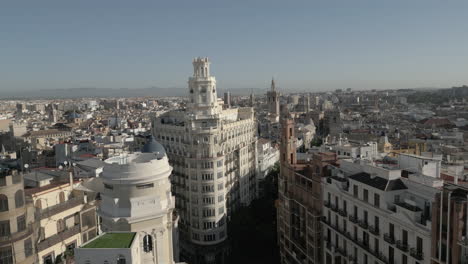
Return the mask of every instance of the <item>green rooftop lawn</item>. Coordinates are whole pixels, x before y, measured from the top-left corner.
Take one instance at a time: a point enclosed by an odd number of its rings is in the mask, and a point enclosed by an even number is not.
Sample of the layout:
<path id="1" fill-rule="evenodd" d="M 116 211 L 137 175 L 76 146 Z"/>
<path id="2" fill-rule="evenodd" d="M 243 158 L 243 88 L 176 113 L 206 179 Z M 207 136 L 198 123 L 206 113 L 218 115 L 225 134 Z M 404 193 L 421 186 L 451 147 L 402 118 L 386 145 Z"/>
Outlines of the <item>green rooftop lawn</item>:
<path id="1" fill-rule="evenodd" d="M 100 237 L 99 237 L 83 246 L 82 248 L 128 248 L 130 247 L 135 236 L 135 233 L 105 233 L 105 234 Z"/>

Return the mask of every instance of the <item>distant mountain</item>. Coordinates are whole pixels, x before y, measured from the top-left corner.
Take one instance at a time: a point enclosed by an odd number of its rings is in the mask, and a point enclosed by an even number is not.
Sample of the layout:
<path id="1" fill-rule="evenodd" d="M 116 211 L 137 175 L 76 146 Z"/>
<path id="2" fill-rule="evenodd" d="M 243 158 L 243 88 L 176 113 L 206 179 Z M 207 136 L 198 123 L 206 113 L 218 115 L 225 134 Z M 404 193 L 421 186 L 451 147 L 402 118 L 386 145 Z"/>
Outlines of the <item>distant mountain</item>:
<path id="1" fill-rule="evenodd" d="M 51 99 L 97 97 L 95 98 L 112 97 L 142 97 L 146 96 L 155 97 L 182 96 L 188 96 L 188 88 L 165 88 L 153 87 L 151 88 L 81 88 L 59 89 L 46 89 L 31 91 L 12 91 L 0 93 L 0 99 Z M 252 92 L 255 94 L 264 94 L 266 89 L 254 89 L 235 88 L 231 89 L 218 89 L 218 96 L 221 97 L 224 93 L 224 91 L 230 91 L 232 95 L 248 95 Z"/>

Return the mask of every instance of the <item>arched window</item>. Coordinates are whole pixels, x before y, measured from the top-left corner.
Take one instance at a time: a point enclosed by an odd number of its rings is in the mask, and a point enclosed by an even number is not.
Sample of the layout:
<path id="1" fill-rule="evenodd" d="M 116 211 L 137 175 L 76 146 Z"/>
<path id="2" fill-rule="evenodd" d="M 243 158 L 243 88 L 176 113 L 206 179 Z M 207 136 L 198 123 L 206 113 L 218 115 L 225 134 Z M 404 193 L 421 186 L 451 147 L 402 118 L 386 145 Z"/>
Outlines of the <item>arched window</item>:
<path id="1" fill-rule="evenodd" d="M 126 260 L 124 256 L 123 255 L 119 255 L 117 258 L 117 264 L 126 264 Z"/>
<path id="2" fill-rule="evenodd" d="M 22 207 L 24 204 L 24 197 L 23 190 L 18 190 L 15 194 L 15 200 L 16 208 Z"/>
<path id="3" fill-rule="evenodd" d="M 151 252 L 153 249 L 153 243 L 151 235 L 145 235 L 143 238 L 143 246 L 144 252 Z"/>
<path id="4" fill-rule="evenodd" d="M 0 212 L 8 211 L 9 210 L 8 203 L 8 199 L 6 195 L 1 194 L 0 197 Z"/>

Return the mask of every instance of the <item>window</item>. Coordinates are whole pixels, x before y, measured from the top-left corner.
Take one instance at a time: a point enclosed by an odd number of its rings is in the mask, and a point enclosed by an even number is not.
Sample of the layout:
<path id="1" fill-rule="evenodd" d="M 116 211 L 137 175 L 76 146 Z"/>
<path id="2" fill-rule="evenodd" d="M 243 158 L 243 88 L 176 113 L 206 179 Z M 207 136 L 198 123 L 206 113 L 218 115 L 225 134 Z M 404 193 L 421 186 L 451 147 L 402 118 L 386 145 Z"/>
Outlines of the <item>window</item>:
<path id="1" fill-rule="evenodd" d="M 418 253 L 422 253 L 423 251 L 423 242 L 422 238 L 418 237 L 417 236 L 416 250 Z"/>
<path id="2" fill-rule="evenodd" d="M 0 194 L 0 212 L 4 212 L 9 210 L 8 203 L 8 199 L 6 195 Z"/>
<path id="3" fill-rule="evenodd" d="M 23 190 L 18 190 L 15 194 L 15 200 L 16 208 L 22 207 L 24 204 L 24 199 Z"/>
<path id="4" fill-rule="evenodd" d="M 374 193 L 374 204 L 376 207 L 380 207 L 380 195 L 376 193 Z"/>
<path id="5" fill-rule="evenodd" d="M 209 222 L 204 222 L 203 224 L 203 228 L 204 230 L 211 229 L 215 227 L 215 222 L 211 221 Z"/>
<path id="6" fill-rule="evenodd" d="M 25 215 L 24 215 L 17 217 L 17 228 L 18 232 L 22 231 L 26 229 L 26 220 Z"/>
<path id="7" fill-rule="evenodd" d="M 203 204 L 214 204 L 214 197 L 210 196 L 205 196 L 207 197 L 203 197 Z"/>
<path id="8" fill-rule="evenodd" d="M 28 257 L 32 255 L 33 253 L 33 249 L 32 242 L 31 238 L 28 238 L 28 239 L 24 241 L 24 248 L 25 256 Z"/>
<path id="9" fill-rule="evenodd" d="M 219 183 L 218 186 L 218 190 L 222 190 L 224 188 L 224 184 L 223 183 Z"/>
<path id="10" fill-rule="evenodd" d="M 0 221 L 0 237 L 3 236 L 9 236 L 10 234 L 10 225 L 9 220 L 4 220 L 6 221 Z"/>
<path id="11" fill-rule="evenodd" d="M 221 207 L 218 209 L 218 213 L 221 214 L 225 213 L 224 212 L 224 207 L 225 206 Z"/>
<path id="12" fill-rule="evenodd" d="M 221 218 L 218 222 L 218 226 L 220 227 L 224 225 L 225 223 L 225 217 Z"/>
<path id="13" fill-rule="evenodd" d="M 126 260 L 124 256 L 123 255 L 119 255 L 117 258 L 117 264 L 126 264 Z"/>
<path id="14" fill-rule="evenodd" d="M 217 163 L 217 167 L 222 167 L 223 165 L 223 160 L 218 160 Z"/>
<path id="15" fill-rule="evenodd" d="M 219 179 L 223 177 L 223 172 L 221 171 L 220 170 L 217 174 L 217 178 Z"/>
<path id="16" fill-rule="evenodd" d="M 200 237 L 198 233 L 192 233 L 192 239 L 198 241 L 200 240 Z"/>
<path id="17" fill-rule="evenodd" d="M 210 241 L 214 241 L 216 239 L 215 234 L 210 234 L 212 235 L 204 235 L 204 241 L 206 242 Z"/>
<path id="18" fill-rule="evenodd" d="M 14 263 L 13 260 L 12 250 L 10 246 L 6 246 L 8 247 L 4 247 L 0 248 L 0 263 L 5 264 L 12 264 Z"/>
<path id="19" fill-rule="evenodd" d="M 353 193 L 354 197 L 358 197 L 358 186 L 357 185 L 353 185 Z"/>
<path id="20" fill-rule="evenodd" d="M 218 202 L 220 202 L 224 201 L 224 195 L 219 195 L 218 198 Z"/>
<path id="21" fill-rule="evenodd" d="M 154 184 L 152 183 L 148 184 L 143 184 L 135 186 L 138 188 L 136 189 L 142 189 L 153 188 L 154 186 Z"/>
<path id="22" fill-rule="evenodd" d="M 104 182 L 104 188 L 106 189 L 113 190 L 113 185 L 105 184 Z"/>
<path id="23" fill-rule="evenodd" d="M 214 185 L 203 185 L 202 187 L 202 191 L 203 193 L 210 192 L 214 192 Z"/>
<path id="24" fill-rule="evenodd" d="M 208 217 L 215 216 L 215 209 L 207 208 L 208 209 L 203 209 L 203 217 Z"/>
<path id="25" fill-rule="evenodd" d="M 43 263 L 46 264 L 53 264 L 54 262 L 54 258 L 52 254 L 50 254 L 48 255 L 43 257 Z"/>
<path id="26" fill-rule="evenodd" d="M 151 235 L 145 235 L 143 238 L 143 248 L 144 252 L 151 252 L 153 249 L 153 241 Z"/>
<path id="27" fill-rule="evenodd" d="M 208 173 L 204 173 L 203 175 L 202 173 L 202 180 L 206 181 L 209 180 L 213 180 L 213 174 Z"/>
<path id="28" fill-rule="evenodd" d="M 365 189 L 363 191 L 363 200 L 366 202 L 368 202 L 368 191 L 369 190 Z"/>

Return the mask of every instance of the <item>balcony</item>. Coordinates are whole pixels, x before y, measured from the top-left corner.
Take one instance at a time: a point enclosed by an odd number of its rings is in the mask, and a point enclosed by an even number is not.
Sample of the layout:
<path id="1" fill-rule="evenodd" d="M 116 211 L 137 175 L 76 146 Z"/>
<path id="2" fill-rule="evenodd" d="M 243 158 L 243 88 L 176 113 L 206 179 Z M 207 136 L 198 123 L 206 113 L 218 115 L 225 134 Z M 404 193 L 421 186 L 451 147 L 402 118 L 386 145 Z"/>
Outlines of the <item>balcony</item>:
<path id="1" fill-rule="evenodd" d="M 368 224 L 367 221 L 361 220 L 359 220 L 358 224 L 361 228 L 366 229 L 368 228 Z"/>
<path id="2" fill-rule="evenodd" d="M 342 209 L 338 209 L 338 213 L 340 216 L 347 217 L 348 215 L 346 211 Z"/>
<path id="3" fill-rule="evenodd" d="M 379 236 L 380 232 L 379 229 L 371 225 L 370 224 L 368 229 L 370 233 L 374 235 Z"/>
<path id="4" fill-rule="evenodd" d="M 386 255 L 384 253 L 380 252 L 374 250 L 374 251 L 373 255 L 375 256 L 381 261 L 385 263 L 389 263 L 388 259 Z"/>
<path id="5" fill-rule="evenodd" d="M 401 250 L 405 252 L 408 252 L 408 244 L 406 242 L 399 240 L 397 241 L 396 242 L 396 247 Z"/>
<path id="6" fill-rule="evenodd" d="M 410 255 L 416 259 L 419 260 L 423 260 L 423 254 L 421 250 L 417 250 L 416 248 L 411 248 L 410 251 Z"/>
<path id="7" fill-rule="evenodd" d="M 23 239 L 33 233 L 33 226 L 32 224 L 28 224 L 28 225 L 26 228 L 26 229 L 13 233 L 5 236 L 0 236 L 0 243 L 8 241 L 9 242 L 15 242 L 19 240 Z"/>
<path id="8" fill-rule="evenodd" d="M 338 212 L 339 208 L 338 210 L 338 205 L 335 204 L 330 206 L 331 210 L 336 211 L 334 212 Z"/>
<path id="9" fill-rule="evenodd" d="M 349 221 L 356 224 L 359 222 L 357 217 L 352 215 L 349 216 Z"/>
<path id="10" fill-rule="evenodd" d="M 80 233 L 80 226 L 79 224 L 72 227 L 45 239 L 39 242 L 37 246 L 37 251 L 41 251 L 50 247 L 67 239 L 75 235 Z"/>
<path id="11" fill-rule="evenodd" d="M 68 200 L 63 203 L 58 204 L 44 209 L 40 209 L 36 210 L 36 218 L 40 219 L 41 220 L 52 216 L 74 207 L 80 205 L 84 203 L 84 197 L 76 197 Z"/>
<path id="12" fill-rule="evenodd" d="M 384 236 L 384 241 L 385 241 L 390 244 L 395 244 L 395 240 L 394 236 L 387 233 L 385 233 Z"/>

